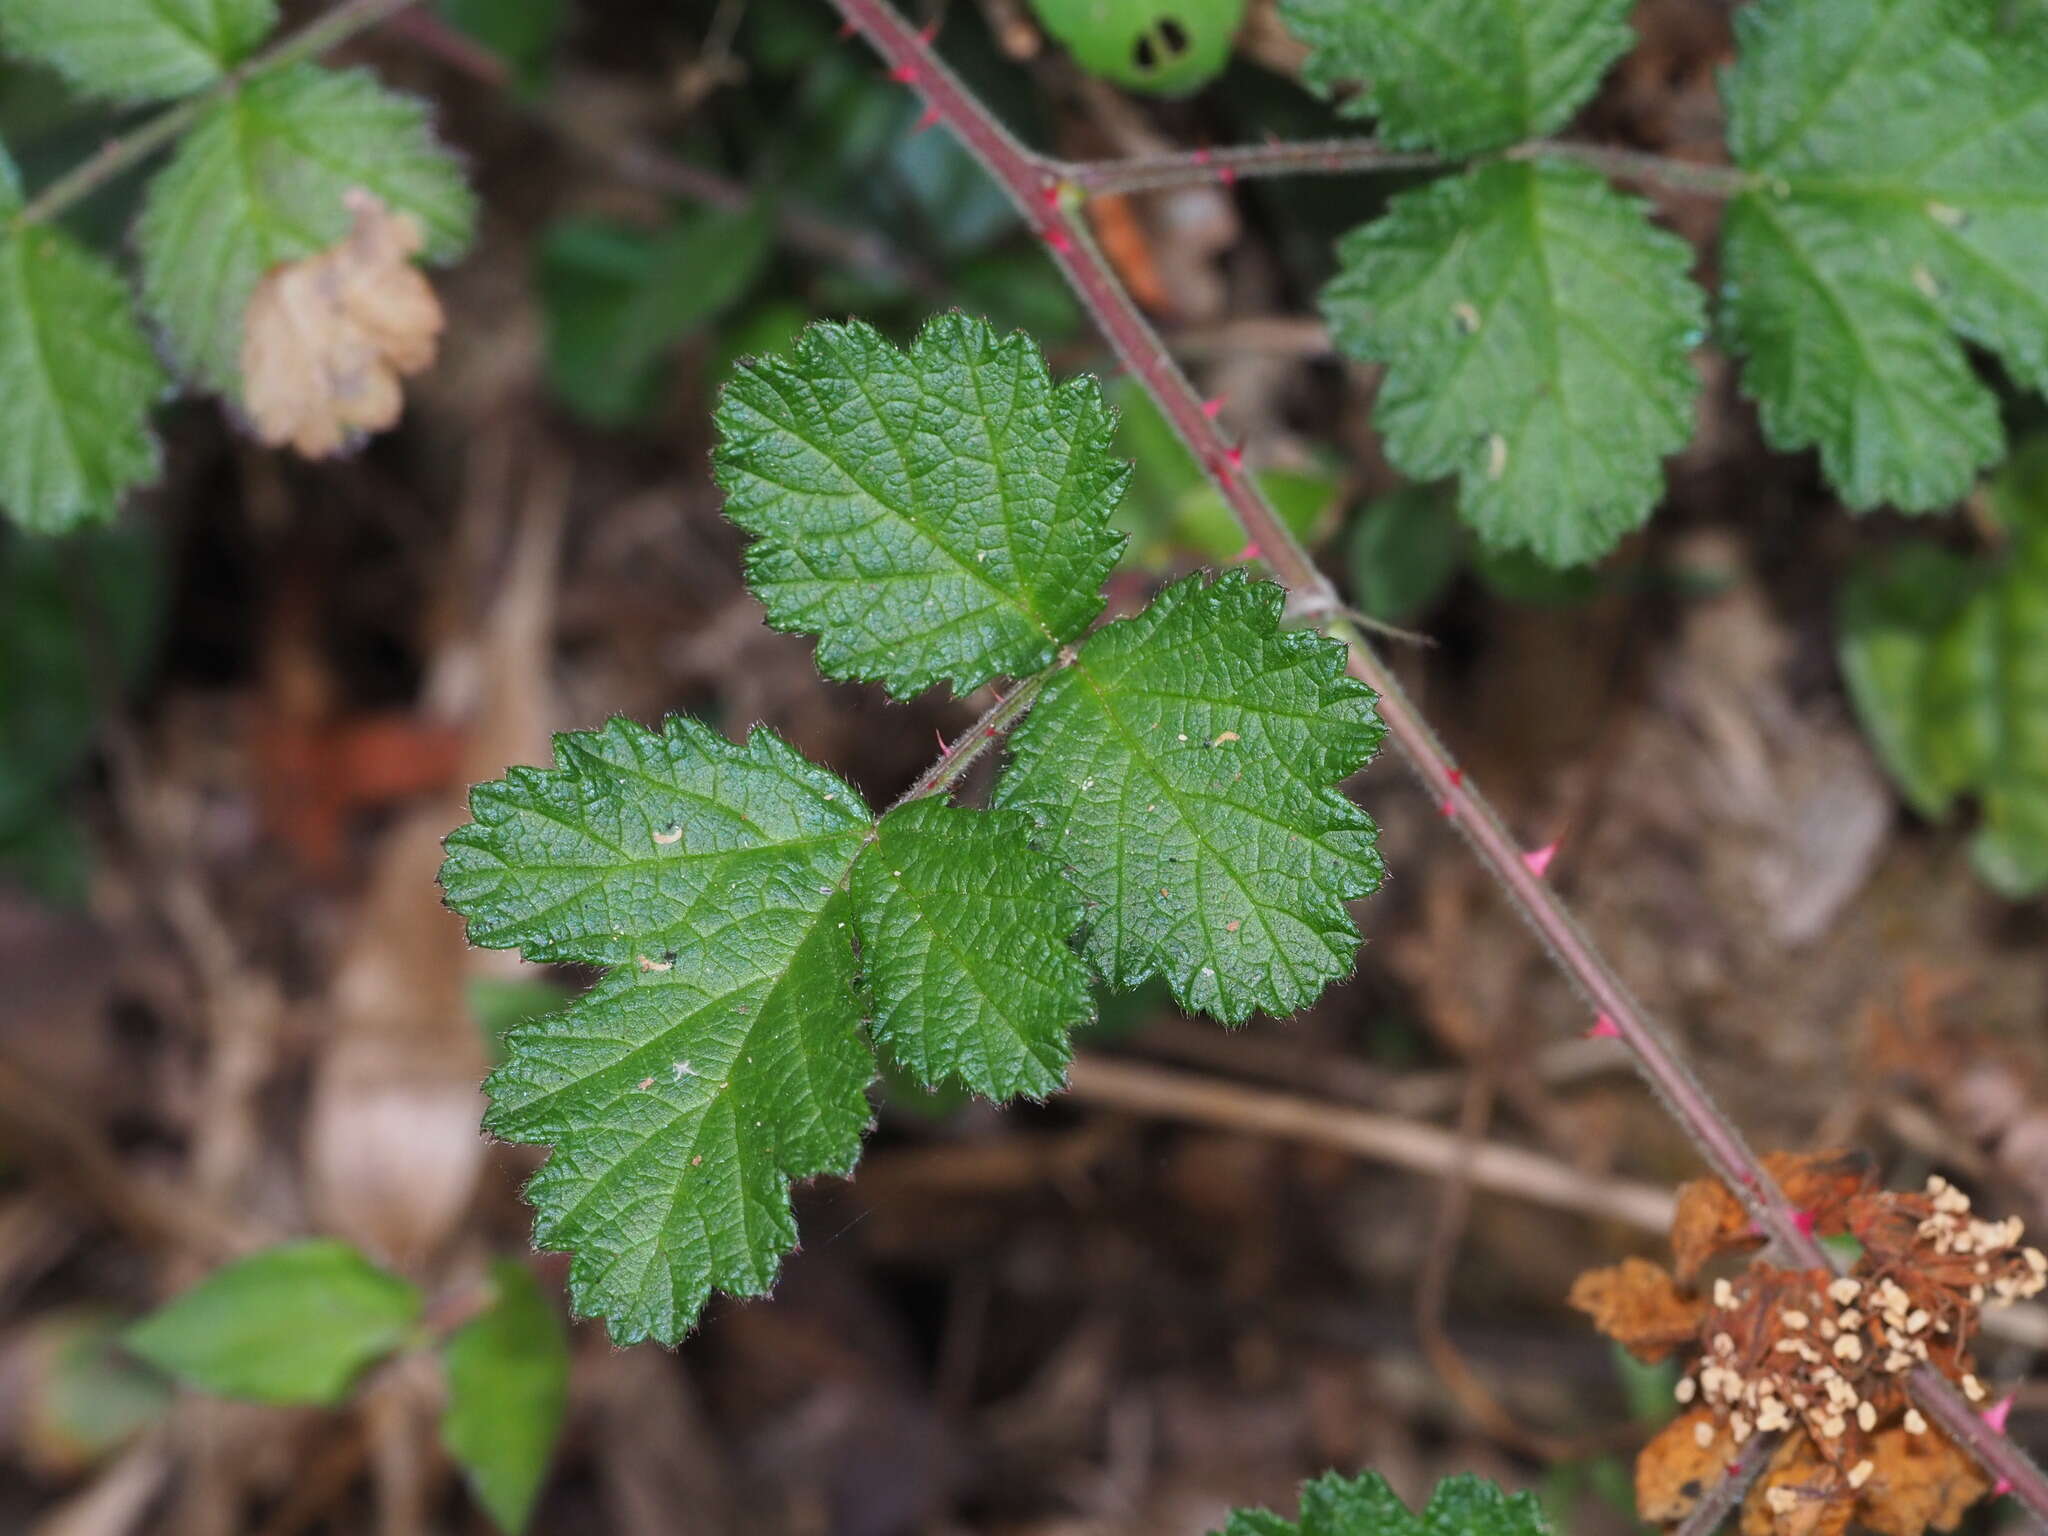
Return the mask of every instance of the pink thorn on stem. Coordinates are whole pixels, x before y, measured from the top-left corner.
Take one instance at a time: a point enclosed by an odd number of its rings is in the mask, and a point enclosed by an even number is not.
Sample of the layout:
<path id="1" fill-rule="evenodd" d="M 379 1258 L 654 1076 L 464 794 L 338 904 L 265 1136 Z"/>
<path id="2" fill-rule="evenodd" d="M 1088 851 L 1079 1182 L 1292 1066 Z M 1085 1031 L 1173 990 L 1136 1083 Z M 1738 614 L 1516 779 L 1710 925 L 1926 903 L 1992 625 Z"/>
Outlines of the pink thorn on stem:
<path id="1" fill-rule="evenodd" d="M 1212 421 L 1217 418 L 1225 405 L 1225 396 L 1216 396 L 1204 400 L 1201 404 L 1201 410 L 1204 417 Z"/>
<path id="2" fill-rule="evenodd" d="M 907 62 L 893 67 L 888 73 L 888 80 L 900 85 L 912 85 L 919 77 L 918 67 L 913 63 Z"/>
<path id="3" fill-rule="evenodd" d="M 2015 1399 L 2011 1394 L 1981 1412 L 1980 1418 L 1995 1432 L 2002 1434 L 2006 1433 L 2009 1416 Z"/>
<path id="4" fill-rule="evenodd" d="M 1239 178 L 1235 167 L 1226 164 L 1220 167 L 1218 173 L 1218 180 L 1221 185 L 1227 187 L 1234 186 Z"/>
<path id="5" fill-rule="evenodd" d="M 1040 199 L 1047 209 L 1056 209 L 1059 203 L 1061 194 L 1061 184 L 1056 180 L 1047 180 L 1040 189 Z"/>
<path id="6" fill-rule="evenodd" d="M 1521 856 L 1522 862 L 1532 875 L 1539 879 L 1544 877 L 1557 852 L 1559 845 L 1555 840 L 1541 847 L 1523 852 Z"/>
<path id="7" fill-rule="evenodd" d="M 2009 1478 L 2001 1476 L 1993 1485 L 1990 1496 L 1996 1498 L 2012 1491 L 2013 1485 Z"/>
<path id="8" fill-rule="evenodd" d="M 928 48 L 934 44 L 938 35 L 940 27 L 940 21 L 935 18 L 924 26 L 917 34 L 920 44 Z"/>
<path id="9" fill-rule="evenodd" d="M 936 106 L 928 106 L 911 130 L 913 136 L 923 133 L 939 125 L 942 120 L 942 114 Z"/>
<path id="10" fill-rule="evenodd" d="M 1062 255 L 1071 254 L 1075 244 L 1065 228 L 1059 225 L 1049 225 L 1043 230 L 1042 235 L 1045 241 L 1052 250 Z"/>
<path id="11" fill-rule="evenodd" d="M 1193 151 L 1190 156 L 1192 163 L 1203 166 L 1210 164 L 1213 158 L 1211 152 L 1208 148 L 1204 147 Z"/>
<path id="12" fill-rule="evenodd" d="M 1227 449 L 1225 453 L 1225 460 L 1233 472 L 1241 470 L 1243 466 L 1244 450 L 1244 445 L 1240 443 Z"/>
<path id="13" fill-rule="evenodd" d="M 942 758 L 950 757 L 952 750 L 951 746 L 947 743 L 942 733 L 935 729 L 934 734 L 938 743 L 939 753 Z"/>
<path id="14" fill-rule="evenodd" d="M 1453 767 L 1447 770 L 1447 777 L 1450 784 L 1454 787 L 1462 787 L 1464 780 L 1464 774 L 1461 768 Z"/>
<path id="15" fill-rule="evenodd" d="M 1456 814 L 1456 803 L 1451 797 L 1445 797 L 1438 805 L 1439 814 L 1448 819 L 1454 818 Z"/>
<path id="16" fill-rule="evenodd" d="M 1592 1039 L 1618 1038 L 1620 1033 L 1614 1020 L 1606 1012 L 1598 1014 L 1593 1025 L 1586 1030 L 1585 1038 Z"/>
<path id="17" fill-rule="evenodd" d="M 1256 541 L 1246 543 L 1235 558 L 1242 563 L 1262 558 L 1262 551 L 1260 546 Z"/>
<path id="18" fill-rule="evenodd" d="M 1799 1209 L 1793 1212 L 1793 1224 L 1803 1236 L 1811 1237 L 1816 1230 L 1817 1218 L 1813 1210 Z"/>

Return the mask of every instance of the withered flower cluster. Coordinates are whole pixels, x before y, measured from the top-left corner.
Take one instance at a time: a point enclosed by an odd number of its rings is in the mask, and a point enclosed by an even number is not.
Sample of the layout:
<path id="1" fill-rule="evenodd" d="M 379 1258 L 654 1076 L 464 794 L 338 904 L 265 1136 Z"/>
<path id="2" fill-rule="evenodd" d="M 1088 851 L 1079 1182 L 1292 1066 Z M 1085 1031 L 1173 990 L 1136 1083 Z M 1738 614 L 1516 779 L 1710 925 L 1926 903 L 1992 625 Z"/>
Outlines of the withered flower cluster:
<path id="1" fill-rule="evenodd" d="M 1718 1260 L 1762 1247 L 1739 1202 L 1717 1181 L 1700 1181 L 1682 1190 L 1673 1230 L 1675 1273 L 1637 1258 L 1580 1276 L 1571 1298 L 1603 1330 L 1645 1361 L 1688 1355 L 1676 1392 L 1685 1412 L 1645 1447 L 1637 1467 L 1639 1512 L 1648 1520 L 1680 1521 L 1727 1471 L 1735 1452 L 1757 1434 L 1782 1433 L 1779 1449 L 1743 1505 L 1744 1536 L 1837 1536 L 1853 1519 L 1885 1536 L 1910 1536 L 1951 1527 L 1988 1486 L 1976 1466 L 1911 1406 L 1902 1379 L 1919 1364 L 1931 1364 L 1979 1405 L 1988 1400 L 1968 1352 L 1983 1308 L 2031 1297 L 2048 1285 L 2048 1256 L 2022 1244 L 2022 1222 L 1978 1219 L 1965 1194 L 1937 1176 L 1918 1194 L 1877 1189 L 1867 1161 L 1850 1153 L 1768 1159 L 1773 1174 L 1824 1236 L 1851 1235 L 1862 1250 L 1849 1274 L 1781 1268 L 1752 1256 L 1740 1270 L 1705 1278 Z"/>

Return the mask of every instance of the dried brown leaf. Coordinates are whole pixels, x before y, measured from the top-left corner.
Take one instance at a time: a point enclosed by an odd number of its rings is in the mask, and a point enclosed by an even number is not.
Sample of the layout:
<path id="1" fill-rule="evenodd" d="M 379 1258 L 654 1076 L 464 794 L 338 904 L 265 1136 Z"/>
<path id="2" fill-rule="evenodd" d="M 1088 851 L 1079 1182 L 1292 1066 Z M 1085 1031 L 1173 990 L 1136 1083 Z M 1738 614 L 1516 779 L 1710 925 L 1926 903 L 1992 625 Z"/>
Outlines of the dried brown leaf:
<path id="1" fill-rule="evenodd" d="M 411 260 L 424 248 L 424 230 L 408 213 L 393 214 L 371 193 L 355 188 L 344 199 L 355 221 L 351 233 L 335 246 L 307 258 L 278 265 L 262 278 L 245 311 L 241 363 L 245 406 L 258 438 L 270 446 L 290 446 L 307 458 L 329 457 L 362 435 L 394 426 L 403 409 L 403 378 L 422 371 L 433 363 L 445 317 L 431 286 Z"/>
<path id="2" fill-rule="evenodd" d="M 1924 1530 L 1946 1531 L 1955 1528 L 1968 1508 L 1989 1490 L 1990 1484 L 1975 1463 L 1944 1435 L 1932 1428 L 1916 1436 L 1898 1427 L 1875 1436 L 1870 1450 L 1875 1471 L 1863 1488 L 1855 1517 L 1878 1536 L 1920 1536 Z"/>
<path id="3" fill-rule="evenodd" d="M 1824 1234 L 1844 1230 L 1848 1203 L 1875 1186 L 1875 1177 L 1868 1154 L 1838 1150 L 1807 1154 L 1774 1152 L 1762 1160 L 1793 1206 L 1814 1215 L 1816 1229 Z M 1741 1202 L 1717 1179 L 1694 1180 L 1681 1187 L 1671 1230 L 1676 1273 L 1680 1283 L 1691 1284 L 1708 1261 L 1720 1253 L 1744 1249 L 1760 1241 Z"/>
<path id="4" fill-rule="evenodd" d="M 1669 1422 L 1639 1453 L 1635 1468 L 1637 1510 L 1642 1519 L 1671 1525 L 1689 1515 L 1709 1489 L 1728 1475 L 1728 1465 L 1736 1453 L 1730 1426 L 1705 1409 L 1694 1409 Z M 1706 1443 L 1702 1444 L 1701 1426 L 1705 1426 Z"/>
<path id="5" fill-rule="evenodd" d="M 1596 1327 L 1640 1359 L 1652 1363 L 1663 1360 L 1679 1348 L 1694 1342 L 1708 1305 L 1703 1299 L 1681 1292 L 1668 1272 L 1661 1266 L 1633 1256 L 1616 1266 L 1584 1272 L 1575 1280 L 1568 1300 L 1572 1306 L 1590 1315 Z"/>

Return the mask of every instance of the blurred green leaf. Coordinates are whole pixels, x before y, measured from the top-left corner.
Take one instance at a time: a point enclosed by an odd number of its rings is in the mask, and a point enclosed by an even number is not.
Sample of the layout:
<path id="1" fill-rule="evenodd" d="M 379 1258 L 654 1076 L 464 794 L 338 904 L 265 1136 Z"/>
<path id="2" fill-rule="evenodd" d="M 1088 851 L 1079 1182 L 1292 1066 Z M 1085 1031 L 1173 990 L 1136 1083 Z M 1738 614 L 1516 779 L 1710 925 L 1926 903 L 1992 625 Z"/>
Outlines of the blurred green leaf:
<path id="1" fill-rule="evenodd" d="M 484 1312 L 458 1330 L 443 1348 L 449 1399 L 440 1425 L 443 1442 L 467 1475 L 479 1501 L 508 1536 L 525 1528 L 543 1481 L 567 1407 L 570 1356 L 566 1329 L 553 1304 L 523 1264 L 501 1259 L 492 1265 L 493 1302 Z"/>
<path id="2" fill-rule="evenodd" d="M 157 476 L 161 454 L 148 417 L 168 382 L 135 318 L 129 286 L 112 265 L 59 229 L 33 226 L 10 233 L 0 227 L 0 418 L 0 507 L 26 528 L 48 534 L 111 518 L 129 490 Z M 0 169 L 0 212 L 17 200 L 18 186 L 10 162 Z"/>
<path id="3" fill-rule="evenodd" d="M 419 1318 L 422 1300 L 413 1285 L 375 1266 L 345 1242 L 317 1238 L 283 1244 L 227 1265 L 125 1332 L 124 1345 L 143 1359 L 204 1392 L 267 1403 L 331 1405 L 342 1400 L 363 1368 L 399 1348 Z"/>
<path id="4" fill-rule="evenodd" d="M 756 303 L 718 329 L 709 357 L 707 371 L 710 383 L 722 384 L 743 360 L 790 352 L 804 329 L 817 318 L 809 307 L 791 300 L 772 298 Z"/>
<path id="5" fill-rule="evenodd" d="M 1176 555 L 1191 555 L 1205 562 L 1227 562 L 1240 556 L 1246 540 L 1221 497 L 1149 396 L 1126 377 L 1112 384 L 1107 393 L 1119 416 L 1115 452 L 1134 463 L 1130 488 L 1112 521 L 1114 526 L 1132 536 L 1124 562 L 1135 568 L 1158 571 L 1174 564 Z M 1334 517 L 1341 483 L 1332 472 L 1269 469 L 1257 472 L 1255 479 L 1285 523 L 1306 542 L 1318 541 Z"/>
<path id="6" fill-rule="evenodd" d="M 1598 566 L 1559 568 L 1550 565 L 1528 550 L 1496 548 L 1477 542 L 1471 552 L 1473 573 L 1494 596 L 1524 605 L 1552 607 L 1569 606 L 1589 601 L 1603 590 L 1604 582 Z"/>
<path id="7" fill-rule="evenodd" d="M 572 995 L 564 988 L 549 980 L 479 976 L 468 979 L 464 992 L 471 1013 L 485 1038 L 488 1057 L 493 1065 L 505 1059 L 505 1035 L 514 1028 L 567 1006 Z"/>
<path id="8" fill-rule="evenodd" d="M 101 1310 L 88 1308 L 45 1314 L 26 1325 L 20 1358 L 23 1368 L 11 1391 L 19 1414 L 16 1432 L 25 1456 L 38 1471 L 71 1478 L 99 1464 L 164 1415 L 173 1393 L 170 1381 L 119 1349 L 122 1319 Z"/>
<path id="9" fill-rule="evenodd" d="M 671 348 L 742 296 L 758 274 L 770 251 L 771 224 L 766 211 L 758 206 L 747 210 L 695 212 L 656 232 L 596 219 L 566 219 L 550 229 L 541 247 L 538 286 L 547 325 L 547 367 L 550 386 L 570 409 L 599 426 L 620 427 L 645 418 L 658 402 L 664 358 Z"/>
<path id="10" fill-rule="evenodd" d="M 0 40 L 9 50 L 51 65 L 84 92 L 121 101 L 154 101 L 187 95 L 213 82 L 246 58 L 276 22 L 275 0 L 8 0 L 0 6 Z"/>
<path id="11" fill-rule="evenodd" d="M 1641 1361 L 1619 1344 L 1612 1344 L 1610 1351 L 1632 1421 L 1651 1430 L 1660 1427 L 1675 1415 L 1677 1406 L 1673 1393 L 1679 1373 L 1676 1361 L 1669 1359 L 1653 1363 Z"/>
<path id="12" fill-rule="evenodd" d="M 1465 557 L 1465 536 L 1446 484 L 1405 486 L 1371 503 L 1355 521 L 1347 551 L 1354 603 L 1362 613 L 1387 623 L 1405 624 L 1437 602 L 1456 575 Z"/>
<path id="13" fill-rule="evenodd" d="M 522 90 L 536 91 L 546 79 L 550 62 L 568 22 L 568 0 L 438 0 L 439 13 L 447 22 L 502 58 Z"/>
<path id="14" fill-rule="evenodd" d="M 950 275 L 962 308 L 986 316 L 998 329 L 1023 329 L 1043 347 L 1054 348 L 1080 334 L 1084 316 L 1070 289 L 1054 267 L 1038 251 L 1002 249 L 956 263 Z"/>
<path id="15" fill-rule="evenodd" d="M 101 626 L 117 685 L 133 677 L 150 651 L 160 600 L 155 548 L 145 537 L 128 530 L 92 529 L 51 541 L 0 529 L 0 866 L 50 900 L 74 899 L 83 892 L 85 839 L 60 802 L 61 791 L 91 749 L 105 684 L 95 677 L 92 646 Z M 83 612 L 73 596 L 91 604 Z"/>
<path id="16" fill-rule="evenodd" d="M 1943 819 L 1962 795 L 1976 798 L 1981 820 L 1971 843 L 1973 861 L 1986 882 L 2015 900 L 2048 890 L 2048 437 L 2026 444 L 1994 485 L 1990 506 L 2011 540 L 2003 560 L 1973 560 L 1928 543 L 1910 544 L 1863 563 L 1844 590 L 1839 641 L 1841 662 L 1852 700 L 1879 756 L 1913 807 L 1929 819 Z"/>

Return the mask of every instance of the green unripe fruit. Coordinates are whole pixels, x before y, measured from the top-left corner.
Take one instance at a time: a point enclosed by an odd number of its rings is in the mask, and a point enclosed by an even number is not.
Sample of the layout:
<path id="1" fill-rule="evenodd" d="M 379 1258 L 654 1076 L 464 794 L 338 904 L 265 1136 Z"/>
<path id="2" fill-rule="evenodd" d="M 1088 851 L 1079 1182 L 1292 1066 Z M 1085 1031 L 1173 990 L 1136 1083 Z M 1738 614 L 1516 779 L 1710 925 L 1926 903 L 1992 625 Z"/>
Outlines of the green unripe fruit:
<path id="1" fill-rule="evenodd" d="M 1186 94 L 1221 72 L 1244 14 L 1246 0 L 1032 0 L 1042 23 L 1087 70 L 1135 89 L 1165 94 Z"/>

